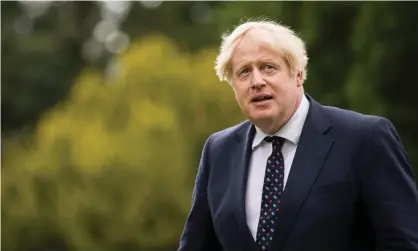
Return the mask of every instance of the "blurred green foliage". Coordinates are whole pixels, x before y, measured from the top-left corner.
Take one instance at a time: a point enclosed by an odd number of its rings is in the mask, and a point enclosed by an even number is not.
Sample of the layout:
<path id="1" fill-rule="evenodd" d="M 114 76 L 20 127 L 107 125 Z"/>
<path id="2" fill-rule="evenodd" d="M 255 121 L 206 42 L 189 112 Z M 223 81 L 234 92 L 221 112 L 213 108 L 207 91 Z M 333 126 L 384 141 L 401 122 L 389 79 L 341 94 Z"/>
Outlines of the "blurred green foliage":
<path id="1" fill-rule="evenodd" d="M 226 83 L 218 83 L 213 67 L 221 34 L 247 18 L 263 16 L 275 18 L 296 30 L 307 43 L 309 58 L 309 72 L 305 90 L 320 102 L 366 113 L 386 116 L 393 121 L 403 139 L 416 170 L 418 165 L 418 119 L 415 112 L 418 102 L 415 97 L 417 77 L 414 73 L 418 51 L 418 28 L 415 24 L 415 3 L 303 2 L 166 2 L 154 9 L 132 6 L 129 14 L 120 25 L 131 37 L 130 46 L 120 54 L 104 53 L 97 61 L 87 61 L 82 54 L 85 41 L 89 40 L 102 11 L 95 2 L 70 2 L 58 5 L 36 20 L 32 34 L 15 34 L 16 19 L 21 13 L 17 3 L 2 2 L 2 230 L 2 249 L 9 251 L 79 250 L 84 251 L 175 250 L 190 204 L 191 193 L 202 146 L 209 134 L 235 124 L 243 120 L 231 89 Z"/>
<path id="2" fill-rule="evenodd" d="M 3 238 L 3 247 L 7 250 L 42 250 L 46 247 L 64 250 L 70 247 L 75 250 L 114 250 L 139 247 L 146 249 L 169 246 L 177 241 L 186 214 L 189 208 L 191 189 L 194 179 L 194 170 L 197 165 L 196 153 L 200 152 L 202 143 L 210 132 L 221 129 L 227 120 L 231 125 L 242 119 L 229 86 L 218 84 L 212 69 L 216 51 L 204 51 L 194 56 L 180 53 L 172 41 L 162 36 L 152 36 L 133 44 L 125 53 L 115 59 L 116 73 L 108 82 L 98 70 L 86 68 L 77 79 L 69 98 L 43 116 L 37 126 L 32 144 L 26 149 L 18 146 L 8 149 L 3 171 L 3 230 L 7 229 L 7 238 Z M 59 242 L 44 243 L 50 238 L 56 238 Z M 195 81 L 198 75 L 203 81 Z"/>

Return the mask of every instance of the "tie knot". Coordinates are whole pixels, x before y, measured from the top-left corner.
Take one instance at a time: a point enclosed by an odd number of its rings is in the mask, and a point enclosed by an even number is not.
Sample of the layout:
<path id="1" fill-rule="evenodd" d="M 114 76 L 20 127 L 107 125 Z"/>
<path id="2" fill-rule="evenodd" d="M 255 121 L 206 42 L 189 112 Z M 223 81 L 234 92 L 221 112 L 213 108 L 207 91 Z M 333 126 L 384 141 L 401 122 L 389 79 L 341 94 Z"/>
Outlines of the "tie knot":
<path id="1" fill-rule="evenodd" d="M 267 142 L 272 143 L 273 146 L 276 147 L 278 146 L 279 148 L 279 150 L 282 146 L 284 142 L 284 138 L 276 136 L 268 136 L 263 139 Z"/>

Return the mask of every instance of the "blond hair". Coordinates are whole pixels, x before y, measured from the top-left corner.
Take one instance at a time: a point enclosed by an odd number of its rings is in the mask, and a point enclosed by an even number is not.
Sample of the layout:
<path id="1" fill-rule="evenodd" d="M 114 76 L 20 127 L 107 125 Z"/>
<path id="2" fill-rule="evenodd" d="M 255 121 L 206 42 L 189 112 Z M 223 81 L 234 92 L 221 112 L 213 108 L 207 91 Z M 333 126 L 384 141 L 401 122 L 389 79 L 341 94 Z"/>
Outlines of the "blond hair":
<path id="1" fill-rule="evenodd" d="M 252 21 L 250 20 L 238 26 L 229 34 L 222 35 L 222 41 L 215 65 L 216 75 L 219 77 L 220 81 L 226 81 L 230 84 L 232 84 L 232 76 L 231 59 L 236 46 L 241 39 L 248 33 L 248 36 L 252 36 L 252 39 L 258 44 L 266 45 L 277 51 L 281 55 L 293 74 L 303 71 L 303 80 L 306 80 L 307 74 L 307 65 L 308 59 L 305 45 L 301 38 L 296 35 L 294 31 L 287 27 L 270 20 L 256 20 Z M 256 30 L 262 32 L 265 36 L 253 36 L 248 32 L 251 30 Z"/>

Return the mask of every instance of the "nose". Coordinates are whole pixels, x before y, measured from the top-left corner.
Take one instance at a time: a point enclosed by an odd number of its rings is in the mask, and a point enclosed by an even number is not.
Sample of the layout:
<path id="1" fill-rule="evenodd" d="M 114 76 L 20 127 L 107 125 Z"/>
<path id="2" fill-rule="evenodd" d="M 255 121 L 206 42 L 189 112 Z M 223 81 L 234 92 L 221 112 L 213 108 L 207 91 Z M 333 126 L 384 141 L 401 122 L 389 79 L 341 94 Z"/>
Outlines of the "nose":
<path id="1" fill-rule="evenodd" d="M 266 83 L 263 77 L 261 72 L 257 69 L 255 69 L 252 71 L 251 88 L 256 89 L 258 89 L 266 85 Z"/>

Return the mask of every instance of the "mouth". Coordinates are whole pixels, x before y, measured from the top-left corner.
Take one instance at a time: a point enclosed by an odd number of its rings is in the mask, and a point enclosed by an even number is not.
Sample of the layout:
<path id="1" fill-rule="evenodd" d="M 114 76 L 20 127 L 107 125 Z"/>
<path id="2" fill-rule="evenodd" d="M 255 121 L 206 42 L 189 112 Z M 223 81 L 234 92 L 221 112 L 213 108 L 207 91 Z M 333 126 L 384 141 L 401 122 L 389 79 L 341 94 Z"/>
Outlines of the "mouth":
<path id="1" fill-rule="evenodd" d="M 265 101 L 270 100 L 273 98 L 271 95 L 261 95 L 254 97 L 251 99 L 251 103 L 252 102 L 256 103 Z"/>

